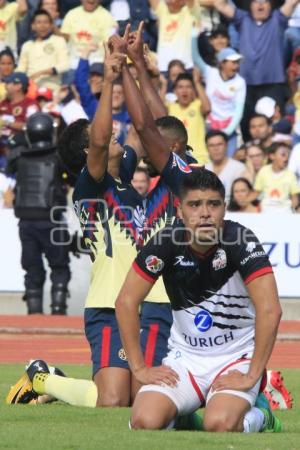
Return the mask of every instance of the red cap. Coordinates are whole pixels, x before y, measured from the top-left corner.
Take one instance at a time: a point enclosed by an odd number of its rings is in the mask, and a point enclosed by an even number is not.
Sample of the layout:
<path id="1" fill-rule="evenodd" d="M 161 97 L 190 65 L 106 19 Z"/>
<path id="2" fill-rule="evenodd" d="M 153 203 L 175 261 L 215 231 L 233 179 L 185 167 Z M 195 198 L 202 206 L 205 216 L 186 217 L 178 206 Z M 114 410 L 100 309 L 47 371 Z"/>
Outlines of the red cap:
<path id="1" fill-rule="evenodd" d="M 49 101 L 53 100 L 53 93 L 51 89 L 46 87 L 41 87 L 37 89 L 36 94 L 36 98 L 42 97 Z"/>

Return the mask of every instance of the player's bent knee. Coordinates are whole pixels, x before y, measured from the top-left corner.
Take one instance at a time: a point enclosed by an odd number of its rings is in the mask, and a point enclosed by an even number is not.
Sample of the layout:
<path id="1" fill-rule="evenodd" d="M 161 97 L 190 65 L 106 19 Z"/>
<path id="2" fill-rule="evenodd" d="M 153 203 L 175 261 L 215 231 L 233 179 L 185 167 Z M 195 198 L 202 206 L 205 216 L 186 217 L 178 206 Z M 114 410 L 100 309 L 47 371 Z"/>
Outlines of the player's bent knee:
<path id="1" fill-rule="evenodd" d="M 149 414 L 137 414 L 133 413 L 131 419 L 130 418 L 131 429 L 140 430 L 140 429 L 149 430 L 158 430 L 164 427 L 163 426 L 163 425 L 159 419 L 153 415 L 148 413 Z"/>
<path id="2" fill-rule="evenodd" d="M 216 414 L 215 416 L 205 417 L 204 419 L 203 426 L 205 431 L 214 432 L 232 432 L 239 431 L 238 428 L 237 422 L 236 420 L 232 420 L 228 415 L 220 415 Z"/>
<path id="3" fill-rule="evenodd" d="M 121 395 L 110 393 L 104 394 L 106 393 L 103 394 L 98 396 L 97 406 L 102 407 L 128 407 L 129 405 L 129 400 L 128 398 Z"/>

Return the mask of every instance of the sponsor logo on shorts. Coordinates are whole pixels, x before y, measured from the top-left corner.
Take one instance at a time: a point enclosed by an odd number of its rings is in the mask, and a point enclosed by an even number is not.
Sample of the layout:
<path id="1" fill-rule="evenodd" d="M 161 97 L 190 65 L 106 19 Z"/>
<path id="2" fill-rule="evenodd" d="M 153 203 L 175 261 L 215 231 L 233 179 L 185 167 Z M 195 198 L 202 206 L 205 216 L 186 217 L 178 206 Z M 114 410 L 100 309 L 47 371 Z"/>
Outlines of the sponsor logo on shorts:
<path id="1" fill-rule="evenodd" d="M 195 265 L 196 264 L 192 261 L 185 260 L 183 255 L 179 256 L 176 256 L 176 263 L 175 261 L 174 266 L 179 265 L 185 267 L 194 267 Z"/>
<path id="2" fill-rule="evenodd" d="M 212 261 L 212 264 L 213 268 L 217 271 L 226 267 L 227 263 L 227 257 L 225 251 L 222 249 L 218 249 Z"/>
<path id="3" fill-rule="evenodd" d="M 241 265 L 245 265 L 250 259 L 253 259 L 265 256 L 265 252 L 263 251 L 258 251 L 251 253 L 251 254 L 243 259 L 240 263 Z"/>
<path id="4" fill-rule="evenodd" d="M 124 348 L 121 348 L 118 353 L 118 356 L 121 360 L 126 361 L 127 361 L 127 358 Z"/>
<path id="5" fill-rule="evenodd" d="M 205 332 L 209 330 L 212 326 L 213 324 L 213 320 L 211 316 L 207 311 L 203 310 L 199 311 L 201 312 L 198 312 L 194 319 L 194 323 L 199 332 Z"/>
<path id="6" fill-rule="evenodd" d="M 229 332 L 229 333 L 212 337 L 199 338 L 199 337 L 194 336 L 190 336 L 184 333 L 183 332 L 183 337 L 185 341 L 189 346 L 193 347 L 204 348 L 208 348 L 225 345 L 226 344 L 230 341 L 234 340 L 234 336 L 232 331 Z"/>
<path id="7" fill-rule="evenodd" d="M 155 273 L 156 273 L 162 270 L 164 266 L 164 262 L 161 259 L 154 255 L 149 255 L 146 259 L 145 261 L 147 269 L 152 272 Z"/>

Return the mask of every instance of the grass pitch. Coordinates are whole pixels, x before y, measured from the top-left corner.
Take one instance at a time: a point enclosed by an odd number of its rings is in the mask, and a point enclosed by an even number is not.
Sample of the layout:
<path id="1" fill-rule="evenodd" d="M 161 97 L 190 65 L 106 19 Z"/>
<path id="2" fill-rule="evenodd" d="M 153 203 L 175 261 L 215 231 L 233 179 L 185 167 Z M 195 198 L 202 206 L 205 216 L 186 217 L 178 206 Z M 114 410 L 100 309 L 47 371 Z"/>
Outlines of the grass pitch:
<path id="1" fill-rule="evenodd" d="M 279 434 L 256 434 L 248 435 L 236 433 L 222 433 L 218 434 L 200 432 L 128 431 L 129 409 L 97 409 L 72 407 L 59 402 L 48 405 L 33 406 L 25 405 L 7 405 L 3 402 L 11 384 L 15 383 L 24 370 L 24 366 L 18 365 L 0 365 L 0 431 L 0 449 L 45 450 L 94 450 L 188 450 L 300 450 L 300 410 L 299 406 L 300 394 L 300 370 L 282 370 L 287 386 L 294 396 L 294 406 L 292 410 L 280 411 L 276 413 L 283 423 L 283 432 Z M 70 376 L 81 378 L 90 378 L 90 368 L 86 366 L 69 366 L 61 367 Z"/>

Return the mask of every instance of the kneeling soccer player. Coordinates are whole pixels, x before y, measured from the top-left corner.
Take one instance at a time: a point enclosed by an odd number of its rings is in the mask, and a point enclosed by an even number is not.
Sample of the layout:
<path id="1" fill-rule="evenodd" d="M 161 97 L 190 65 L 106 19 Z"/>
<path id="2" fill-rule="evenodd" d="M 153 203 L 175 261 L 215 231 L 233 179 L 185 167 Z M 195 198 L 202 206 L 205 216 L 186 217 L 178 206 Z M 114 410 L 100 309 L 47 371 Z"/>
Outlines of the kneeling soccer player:
<path id="1" fill-rule="evenodd" d="M 262 376 L 274 345 L 281 313 L 275 280 L 269 260 L 256 236 L 249 230 L 235 222 L 225 220 L 224 187 L 216 175 L 205 169 L 199 169 L 186 176 L 182 181 L 180 192 L 180 220 L 156 234 L 140 252 L 129 272 L 116 302 L 116 312 L 123 343 L 132 372 L 139 382 L 143 384 L 134 401 L 131 418 L 131 427 L 135 429 L 157 429 L 172 428 L 176 418 L 190 413 L 206 405 L 203 421 L 203 429 L 209 431 L 238 431 L 243 432 L 280 431 L 281 423 L 267 410 L 253 406 L 260 389 Z M 149 368 L 145 365 L 139 339 L 140 332 L 138 311 L 140 305 L 161 274 L 172 306 L 173 318 L 168 354 L 161 366 Z"/>

